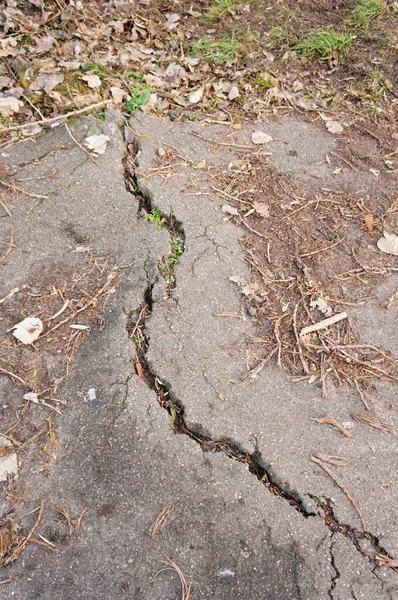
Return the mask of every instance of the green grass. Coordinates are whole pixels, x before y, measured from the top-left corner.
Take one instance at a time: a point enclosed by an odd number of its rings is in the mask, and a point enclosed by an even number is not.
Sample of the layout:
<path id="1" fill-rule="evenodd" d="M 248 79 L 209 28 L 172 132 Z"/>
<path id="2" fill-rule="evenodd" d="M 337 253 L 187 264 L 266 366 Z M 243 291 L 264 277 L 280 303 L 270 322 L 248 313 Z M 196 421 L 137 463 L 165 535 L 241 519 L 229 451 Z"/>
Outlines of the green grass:
<path id="1" fill-rule="evenodd" d="M 106 70 L 101 64 L 92 62 L 88 62 L 81 65 L 80 70 L 84 73 L 90 72 L 99 76 L 101 80 L 104 80 L 106 76 L 107 72 Z"/>
<path id="2" fill-rule="evenodd" d="M 388 7 L 383 0 L 357 0 L 355 7 L 349 16 L 347 20 L 350 24 L 363 29 L 367 29 L 373 20 L 383 15 L 388 11 Z"/>
<path id="3" fill-rule="evenodd" d="M 266 73 L 259 73 L 254 80 L 254 84 L 261 90 L 267 90 L 272 88 L 275 87 L 275 80 L 270 74 Z"/>
<path id="4" fill-rule="evenodd" d="M 338 32 L 332 26 L 307 33 L 302 38 L 295 47 L 298 53 L 311 59 L 317 57 L 321 59 L 327 59 L 332 57 L 339 53 L 347 55 L 350 47 L 356 36 L 346 31 Z"/>
<path id="5" fill-rule="evenodd" d="M 207 62 L 215 64 L 224 64 L 234 61 L 244 50 L 244 42 L 249 40 L 251 37 L 250 31 L 243 35 L 238 35 L 234 32 L 229 36 L 225 36 L 216 40 L 210 40 L 207 36 L 193 43 L 191 48 L 193 55 L 201 54 Z"/>
<path id="6" fill-rule="evenodd" d="M 279 26 L 273 27 L 268 31 L 268 37 L 271 43 L 271 46 L 275 48 L 280 48 L 285 45 L 292 46 L 297 39 L 291 26 L 289 24 L 284 27 Z"/>
<path id="7" fill-rule="evenodd" d="M 383 77 L 383 73 L 379 71 L 373 71 L 367 75 L 364 81 L 364 86 L 365 90 L 369 97 L 373 102 L 377 102 L 381 100 L 386 98 L 387 91 L 391 90 L 393 86 L 391 82 Z"/>
<path id="8" fill-rule="evenodd" d="M 204 14 L 202 18 L 205 20 L 215 20 L 219 19 L 225 15 L 233 12 L 236 8 L 236 3 L 232 0 L 213 0 L 208 9 Z"/>

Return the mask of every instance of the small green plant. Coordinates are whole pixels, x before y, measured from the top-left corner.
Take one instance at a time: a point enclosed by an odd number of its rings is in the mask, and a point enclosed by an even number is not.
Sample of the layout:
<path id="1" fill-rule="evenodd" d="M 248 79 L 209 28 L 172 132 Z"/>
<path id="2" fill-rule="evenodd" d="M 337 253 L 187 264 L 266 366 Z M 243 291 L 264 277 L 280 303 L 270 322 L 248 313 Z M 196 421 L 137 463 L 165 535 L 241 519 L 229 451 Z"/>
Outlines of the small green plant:
<path id="1" fill-rule="evenodd" d="M 103 80 L 106 76 L 107 71 L 106 70 L 102 65 L 98 63 L 88 62 L 83 64 L 80 68 L 83 73 L 87 73 L 90 72 L 90 73 L 98 75 L 101 80 Z"/>
<path id="2" fill-rule="evenodd" d="M 385 80 L 381 71 L 375 71 L 366 76 L 364 83 L 366 92 L 372 101 L 376 102 L 385 97 L 387 91 L 392 89 L 392 84 L 389 80 Z"/>
<path id="3" fill-rule="evenodd" d="M 375 19 L 385 14 L 388 10 L 388 6 L 384 0 L 357 0 L 355 7 L 349 16 L 347 20 L 350 24 L 356 27 L 367 30 L 371 22 Z"/>
<path id="4" fill-rule="evenodd" d="M 272 88 L 275 87 L 275 80 L 270 74 L 263 72 L 264 73 L 259 73 L 256 77 L 254 81 L 254 84 L 261 90 L 267 90 Z"/>
<path id="5" fill-rule="evenodd" d="M 192 44 L 192 53 L 195 55 L 200 53 L 206 61 L 216 64 L 223 64 L 231 62 L 237 58 L 244 50 L 243 42 L 248 41 L 251 37 L 250 31 L 243 35 L 238 35 L 234 32 L 229 36 L 225 36 L 216 40 L 211 40 L 206 36 L 200 40 Z"/>
<path id="6" fill-rule="evenodd" d="M 268 32 L 268 38 L 273 48 L 279 48 L 283 46 L 293 46 L 297 39 L 296 35 L 295 35 L 291 26 L 287 25 L 285 28 L 278 26 L 271 28 Z"/>
<path id="7" fill-rule="evenodd" d="M 231 14 L 236 8 L 236 3 L 232 0 L 213 0 L 208 9 L 204 14 L 202 18 L 206 20 L 214 20 L 218 19 L 227 14 Z"/>
<path id="8" fill-rule="evenodd" d="M 306 33 L 296 45 L 296 49 L 298 53 L 311 59 L 318 57 L 321 59 L 329 59 L 339 53 L 347 55 L 355 36 L 345 31 L 341 32 L 337 31 L 332 27 Z"/>
<path id="9" fill-rule="evenodd" d="M 162 228 L 166 227 L 165 226 L 164 220 L 160 213 L 156 210 L 157 209 L 152 208 L 150 213 L 146 213 L 145 216 L 146 219 L 151 222 Z"/>
<path id="10" fill-rule="evenodd" d="M 126 110 L 130 112 L 134 112 L 141 106 L 146 104 L 149 100 L 152 92 L 154 91 L 152 87 L 143 87 L 139 85 L 137 86 L 130 86 L 132 96 L 131 99 L 126 102 L 125 106 Z"/>
<path id="11" fill-rule="evenodd" d="M 106 119 L 105 111 L 104 113 L 103 111 L 99 113 L 96 116 L 96 118 L 100 121 L 104 122 Z"/>
<path id="12" fill-rule="evenodd" d="M 129 71 L 125 73 L 125 76 L 128 78 L 133 77 L 136 81 L 143 82 L 143 74 L 138 71 L 132 72 L 133 71 Z"/>
<path id="13" fill-rule="evenodd" d="M 170 245 L 170 264 L 174 265 L 178 264 L 179 260 L 179 257 L 183 254 L 184 250 L 184 241 L 182 238 L 178 237 L 172 240 L 169 245 Z"/>

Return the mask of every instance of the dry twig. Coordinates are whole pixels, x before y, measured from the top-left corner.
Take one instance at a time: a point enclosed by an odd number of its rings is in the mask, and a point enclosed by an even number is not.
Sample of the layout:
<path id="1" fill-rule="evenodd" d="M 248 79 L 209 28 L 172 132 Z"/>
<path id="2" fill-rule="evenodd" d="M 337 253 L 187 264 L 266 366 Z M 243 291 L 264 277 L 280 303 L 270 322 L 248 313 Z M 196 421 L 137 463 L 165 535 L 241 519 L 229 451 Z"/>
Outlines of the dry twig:
<path id="1" fill-rule="evenodd" d="M 0 133 L 5 133 L 10 131 L 21 130 L 27 127 L 32 127 L 37 125 L 48 124 L 54 123 L 64 119 L 67 119 L 72 116 L 76 116 L 87 112 L 93 110 L 102 106 L 111 104 L 114 101 L 107 99 L 109 100 L 104 100 L 77 110 L 63 114 L 50 118 L 45 118 L 38 121 L 32 122 L 28 122 L 20 125 L 12 126 L 4 128 L 0 128 Z"/>
<path id="2" fill-rule="evenodd" d="M 15 235 L 13 229 L 11 229 L 10 232 L 10 240 L 7 248 L 4 253 L 0 256 L 0 263 L 2 263 L 7 257 L 11 251 L 14 246 Z"/>
<path id="3" fill-rule="evenodd" d="M 33 535 L 38 527 L 41 521 L 45 507 L 46 499 L 42 499 L 39 514 L 35 523 L 32 528 L 28 534 L 24 539 L 15 549 L 11 554 L 4 562 L 3 564 L 6 565 L 15 560 L 24 549 L 31 539 Z"/>
<path id="4" fill-rule="evenodd" d="M 91 153 L 75 138 L 70 129 L 66 121 L 64 123 L 66 129 L 68 133 L 71 138 L 80 149 L 84 151 L 91 161 L 98 166 L 99 166 L 99 164 L 95 159 Z"/>
<path id="5" fill-rule="evenodd" d="M 328 415 L 326 415 L 326 416 L 318 418 L 310 418 L 310 420 L 315 421 L 321 424 L 328 424 L 330 425 L 339 431 L 347 438 L 351 438 L 352 434 L 346 429 L 336 420 L 332 417 Z"/>

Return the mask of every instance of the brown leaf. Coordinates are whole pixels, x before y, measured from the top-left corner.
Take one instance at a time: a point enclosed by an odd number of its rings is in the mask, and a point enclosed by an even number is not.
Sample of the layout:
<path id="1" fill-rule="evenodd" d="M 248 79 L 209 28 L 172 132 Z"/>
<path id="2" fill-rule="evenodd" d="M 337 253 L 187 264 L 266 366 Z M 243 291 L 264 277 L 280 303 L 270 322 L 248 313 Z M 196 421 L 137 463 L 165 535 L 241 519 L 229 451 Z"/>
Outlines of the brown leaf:
<path id="1" fill-rule="evenodd" d="M 365 215 L 364 219 L 365 225 L 371 235 L 373 235 L 374 234 L 373 229 L 373 214 L 369 213 L 370 214 Z"/>
<path id="2" fill-rule="evenodd" d="M 144 377 L 144 370 L 140 362 L 138 361 L 136 361 L 135 364 L 136 372 L 139 377 L 142 378 Z"/>

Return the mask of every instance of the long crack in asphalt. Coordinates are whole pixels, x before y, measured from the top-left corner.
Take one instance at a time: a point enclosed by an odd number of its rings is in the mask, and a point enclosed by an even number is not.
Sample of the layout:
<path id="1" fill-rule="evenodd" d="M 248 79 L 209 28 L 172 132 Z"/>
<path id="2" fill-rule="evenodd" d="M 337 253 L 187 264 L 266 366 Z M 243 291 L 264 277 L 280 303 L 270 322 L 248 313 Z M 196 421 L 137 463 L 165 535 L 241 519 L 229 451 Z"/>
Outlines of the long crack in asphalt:
<path id="1" fill-rule="evenodd" d="M 238 444 L 223 439 L 215 440 L 187 426 L 185 421 L 183 403 L 173 393 L 171 384 L 161 381 L 146 356 L 149 346 L 149 340 L 146 334 L 145 325 L 153 310 L 155 303 L 152 296 L 153 287 L 158 280 L 158 276 L 152 279 L 148 277 L 148 281 L 142 304 L 127 315 L 126 329 L 129 337 L 135 345 L 136 355 L 135 367 L 137 372 L 151 390 L 155 392 L 159 405 L 169 413 L 172 429 L 175 433 L 185 435 L 197 443 L 203 452 L 222 452 L 229 458 L 247 465 L 249 472 L 255 476 L 269 492 L 285 501 L 305 518 L 321 518 L 324 524 L 332 534 L 332 539 L 337 532 L 350 541 L 358 552 L 377 569 L 377 556 L 392 560 L 394 559 L 381 545 L 377 536 L 367 531 L 360 531 L 347 524 L 339 522 L 328 499 L 322 500 L 312 494 L 308 494 L 318 508 L 317 512 L 308 511 L 298 493 L 286 490 L 262 465 L 261 456 L 256 452 L 251 454 L 241 449 Z M 173 214 L 167 215 L 161 213 L 151 198 L 141 190 L 136 173 L 140 151 L 138 140 L 127 149 L 124 162 L 126 190 L 139 200 L 139 215 L 166 229 L 169 235 L 169 248 L 158 265 L 159 277 L 164 278 L 167 296 L 171 299 L 177 282 L 174 270 L 178 262 L 172 252 L 177 239 L 181 250 L 178 257 L 183 253 L 185 237 L 183 226 Z M 330 548 L 331 564 L 334 570 L 328 594 L 333 599 L 333 591 L 341 574 L 334 561 L 333 541 Z M 370 555 L 361 547 L 360 540 L 368 540 L 373 551 Z M 397 572 L 397 567 L 389 567 Z"/>

